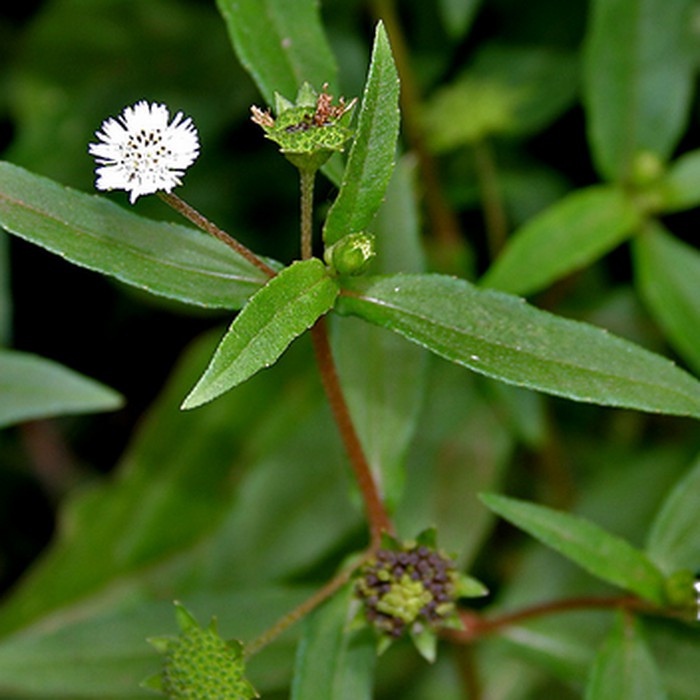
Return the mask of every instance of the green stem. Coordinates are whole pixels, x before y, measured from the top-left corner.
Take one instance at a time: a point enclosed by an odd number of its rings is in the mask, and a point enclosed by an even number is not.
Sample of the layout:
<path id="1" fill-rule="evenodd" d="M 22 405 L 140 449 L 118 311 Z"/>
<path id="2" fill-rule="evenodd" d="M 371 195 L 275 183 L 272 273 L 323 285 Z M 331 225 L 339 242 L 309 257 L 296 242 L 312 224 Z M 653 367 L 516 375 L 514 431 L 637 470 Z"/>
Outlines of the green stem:
<path id="1" fill-rule="evenodd" d="M 481 140 L 474 145 L 474 150 L 476 170 L 480 188 L 490 257 L 494 260 L 506 242 L 508 226 L 501 190 L 495 158 L 490 144 L 486 140 Z"/>
<path id="2" fill-rule="evenodd" d="M 204 217 L 204 216 L 175 194 L 163 192 L 157 192 L 158 196 L 166 203 L 196 226 L 225 244 L 261 271 L 268 277 L 272 278 L 278 273 L 244 245 Z"/>
<path id="3" fill-rule="evenodd" d="M 368 558 L 369 554 L 366 554 L 357 565 L 342 572 L 336 576 L 296 608 L 287 614 L 257 638 L 245 646 L 245 654 L 247 660 L 270 643 L 291 626 L 310 613 L 349 581 L 356 569 Z"/>
<path id="4" fill-rule="evenodd" d="M 313 198 L 316 170 L 300 169 L 301 185 L 301 257 L 303 261 L 312 258 L 313 246 Z"/>

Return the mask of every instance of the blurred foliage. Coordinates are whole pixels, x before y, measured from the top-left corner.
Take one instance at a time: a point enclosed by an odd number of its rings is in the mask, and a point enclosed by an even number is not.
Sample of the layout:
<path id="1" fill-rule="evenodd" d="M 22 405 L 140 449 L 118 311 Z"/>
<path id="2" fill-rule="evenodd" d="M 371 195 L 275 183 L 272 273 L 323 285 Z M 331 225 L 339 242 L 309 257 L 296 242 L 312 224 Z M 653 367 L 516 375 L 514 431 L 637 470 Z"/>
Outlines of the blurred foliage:
<path id="1" fill-rule="evenodd" d="M 180 597 L 203 621 L 217 614 L 222 635 L 249 641 L 321 585 L 366 538 L 357 495 L 304 339 L 295 341 L 279 363 L 204 408 L 182 413 L 178 407 L 200 375 L 232 314 L 155 297 L 77 267 L 0 231 L 0 342 L 8 353 L 36 353 L 107 384 L 125 396 L 126 406 L 111 414 L 40 419 L 0 431 L 0 698 L 132 699 L 150 697 L 137 683 L 157 668 L 157 656 L 143 640 L 174 629 L 171 600 Z M 362 93 L 375 19 L 385 18 L 402 78 L 402 157 L 374 228 L 382 272 L 444 271 L 522 294 L 549 311 L 606 328 L 697 373 L 700 363 L 698 212 L 700 193 L 698 102 L 694 87 L 700 55 L 700 5 L 694 0 L 490 0 L 390 1 L 321 0 L 322 19 L 338 68 L 340 92 L 351 98 Z M 504 492 L 586 518 L 645 552 L 668 574 L 679 568 L 698 570 L 699 434 L 694 420 L 566 401 L 495 382 L 431 355 L 380 328 L 337 317 L 331 330 L 349 400 L 370 457 L 388 466 L 381 474 L 400 534 L 410 537 L 433 524 L 460 566 L 489 584 L 488 616 L 570 596 L 609 595 L 615 590 L 497 519 L 477 498 L 482 492 Z M 140 99 L 162 102 L 193 117 L 203 150 L 182 188 L 189 202 L 256 251 L 287 263 L 296 256 L 298 218 L 297 175 L 249 120 L 249 105 L 266 101 L 235 56 L 215 0 L 46 0 L 3 9 L 0 21 L 0 128 L 4 160 L 87 193 L 95 177 L 86 146 L 105 117 Z M 409 645 L 398 644 L 376 663 L 376 698 L 521 700 L 544 697 L 699 698 L 700 640 L 696 624 L 644 617 L 629 627 L 611 611 L 570 612 L 516 623 L 465 648 L 443 644 L 435 666 L 422 663 Z M 336 599 L 251 660 L 249 678 L 265 698 L 287 697 L 300 635 L 337 634 L 346 607 Z M 338 187 L 321 177 L 317 184 L 317 226 L 332 204 Z M 156 198 L 144 198 L 134 211 L 161 221 L 175 218 Z M 625 663 L 638 673 L 617 677 L 613 686 L 604 680 Z M 342 654 L 370 665 L 363 646 Z M 300 654 L 304 683 L 315 686 L 305 659 Z M 124 207 L 123 192 L 106 197 Z M 644 23 L 645 11 L 663 23 Z"/>

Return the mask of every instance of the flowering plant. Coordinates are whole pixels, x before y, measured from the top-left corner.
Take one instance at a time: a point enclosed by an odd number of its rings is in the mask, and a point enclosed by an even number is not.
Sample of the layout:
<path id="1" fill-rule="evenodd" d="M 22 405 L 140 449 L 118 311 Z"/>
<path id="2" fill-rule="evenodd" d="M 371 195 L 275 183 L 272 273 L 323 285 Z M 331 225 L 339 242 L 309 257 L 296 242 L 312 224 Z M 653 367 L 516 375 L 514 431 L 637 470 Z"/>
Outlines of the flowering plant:
<path id="1" fill-rule="evenodd" d="M 585 1 L 585 42 L 529 48 L 506 32 L 466 41 L 476 3 L 436 3 L 409 2 L 399 18 L 392 3 L 376 0 L 374 35 L 325 2 L 323 24 L 316 0 L 217 0 L 218 14 L 197 4 L 111 0 L 79 8 L 96 33 L 76 24 L 74 0 L 57 0 L 29 37 L 45 50 L 59 42 L 72 57 L 77 33 L 101 46 L 91 60 L 69 61 L 76 78 L 72 95 L 49 61 L 40 76 L 18 71 L 16 100 L 35 99 L 0 169 L 0 225 L 13 236 L 12 255 L 38 255 L 27 242 L 101 275 L 80 276 L 76 296 L 65 302 L 65 285 L 13 265 L 19 301 L 25 278 L 41 291 L 41 321 L 31 331 L 72 340 L 90 359 L 74 365 L 117 387 L 121 393 L 36 353 L 21 330 L 14 349 L 0 349 L 0 421 L 11 428 L 0 452 L 9 465 L 27 458 L 59 514 L 53 541 L 0 605 L 0 698 L 146 698 L 155 692 L 174 698 L 291 697 L 295 700 L 491 697 L 692 698 L 698 688 L 698 636 L 700 485 L 696 420 L 700 418 L 698 258 L 679 217 L 700 203 L 699 153 L 688 125 L 696 60 L 685 1 L 600 0 Z M 84 424 L 104 452 L 101 430 L 128 433 L 112 476 L 83 471 L 96 447 L 75 437 Z M 580 111 L 585 114 L 588 146 L 579 171 L 561 164 L 557 135 Z M 222 27 L 226 27 L 238 61 L 221 60 Z M 120 44 L 136 25 L 142 33 L 139 52 Z M 114 417 L 53 418 L 114 409 Z M 500 16 L 499 2 L 484 0 L 483 16 Z M 81 93 L 78 66 L 95 74 Z M 551 4 L 535 0 L 527 11 L 552 12 Z M 106 70 L 105 56 L 114 45 L 121 49 Z M 537 154 L 542 138 L 551 144 L 547 159 Z"/>

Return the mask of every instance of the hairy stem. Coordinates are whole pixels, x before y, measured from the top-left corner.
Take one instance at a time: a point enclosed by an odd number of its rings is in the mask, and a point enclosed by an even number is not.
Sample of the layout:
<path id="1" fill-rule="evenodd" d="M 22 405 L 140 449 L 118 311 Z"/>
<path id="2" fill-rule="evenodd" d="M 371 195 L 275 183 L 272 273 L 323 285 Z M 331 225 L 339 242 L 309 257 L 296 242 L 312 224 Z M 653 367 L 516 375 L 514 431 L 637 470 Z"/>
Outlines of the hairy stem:
<path id="1" fill-rule="evenodd" d="M 341 386 L 331 351 L 325 320 L 322 316 L 310 330 L 317 361 L 323 384 L 334 417 L 349 458 L 353 472 L 364 502 L 370 529 L 372 548 L 379 547 L 382 532 L 393 533 L 394 529 L 380 496 L 377 485 L 365 456 L 364 451 L 354 426 Z"/>
<path id="2" fill-rule="evenodd" d="M 204 216 L 175 194 L 163 192 L 157 192 L 158 196 L 166 203 L 196 226 L 224 243 L 270 278 L 276 276 L 277 272 L 249 249 L 237 240 L 208 220 Z"/>
<path id="3" fill-rule="evenodd" d="M 261 635 L 250 643 L 245 645 L 245 657 L 249 658 L 257 653 L 275 639 L 287 629 L 310 613 L 349 581 L 357 567 L 353 567 L 341 572 L 296 608 L 287 614 Z M 366 555 L 356 566 L 361 565 L 367 557 Z"/>
<path id="4" fill-rule="evenodd" d="M 303 261 L 312 258 L 313 246 L 313 197 L 316 171 L 300 169 L 301 187 L 301 257 Z"/>

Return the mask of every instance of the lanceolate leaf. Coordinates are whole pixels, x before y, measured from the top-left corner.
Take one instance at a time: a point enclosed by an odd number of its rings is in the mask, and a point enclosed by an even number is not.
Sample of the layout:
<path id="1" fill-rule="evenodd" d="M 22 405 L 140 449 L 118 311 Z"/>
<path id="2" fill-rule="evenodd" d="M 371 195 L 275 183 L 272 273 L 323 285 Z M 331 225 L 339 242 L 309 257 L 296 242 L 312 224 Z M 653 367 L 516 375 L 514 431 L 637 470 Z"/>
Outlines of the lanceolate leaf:
<path id="1" fill-rule="evenodd" d="M 650 557 L 654 561 L 669 575 L 681 570 L 696 572 L 700 569 L 700 507 L 700 459 L 698 459 L 685 477 L 678 482 L 662 505 L 652 525 L 648 541 L 647 551 Z"/>
<path id="2" fill-rule="evenodd" d="M 482 285 L 517 294 L 528 294 L 543 288 L 565 275 L 594 261 L 624 240 L 640 222 L 641 217 L 633 203 L 621 190 L 611 186 L 597 186 L 580 190 L 566 197 L 530 221 L 514 234 L 503 252 L 482 280 Z"/>
<path id="3" fill-rule="evenodd" d="M 700 204 L 700 150 L 694 150 L 682 155 L 670 165 L 668 171 L 657 185 L 658 191 L 654 190 L 654 194 L 660 197 L 660 207 L 665 212 L 674 212 L 692 208 Z"/>
<path id="4" fill-rule="evenodd" d="M 668 360 L 591 325 L 562 318 L 537 309 L 518 298 L 503 293 L 478 289 L 464 280 L 440 275 L 401 274 L 382 277 L 370 277 L 348 282 L 337 308 L 341 312 L 354 314 L 395 331 L 451 361 L 500 380 L 576 400 L 657 412 L 700 417 L 700 383 Z"/>
<path id="5" fill-rule="evenodd" d="M 490 509 L 516 526 L 576 563 L 597 577 L 630 591 L 657 604 L 664 604 L 664 576 L 644 554 L 622 539 L 610 534 L 594 523 L 576 516 L 531 503 L 495 494 L 483 494 L 481 499 Z"/>
<path id="6" fill-rule="evenodd" d="M 398 77 L 385 27 L 380 23 L 376 30 L 373 52 L 356 131 L 339 193 L 328 214 L 323 233 L 327 247 L 347 234 L 364 230 L 371 222 L 380 206 L 393 170 L 399 126 L 399 110 L 398 106 L 399 86 Z"/>
<path id="7" fill-rule="evenodd" d="M 633 617 L 619 613 L 612 631 L 598 654 L 592 669 L 584 700 L 666 700 L 667 696 L 661 681 L 659 670 L 641 635 L 641 624 Z"/>
<path id="8" fill-rule="evenodd" d="M 371 700 L 373 675 L 376 658 L 376 641 L 367 628 L 362 632 L 348 631 L 352 588 L 347 586 L 312 614 L 306 622 L 304 632 L 298 648 L 291 696 L 292 700 Z"/>
<path id="9" fill-rule="evenodd" d="M 609 180 L 629 179 L 635 157 L 642 151 L 650 152 L 664 159 L 670 154 L 680 135 L 687 117 L 695 63 L 695 54 L 690 41 L 692 0 L 595 0 L 592 4 L 592 17 L 588 33 L 585 54 L 585 84 L 584 97 L 588 118 L 590 140 L 598 170 Z"/>
<path id="10" fill-rule="evenodd" d="M 59 415 L 110 410 L 121 407 L 122 398 L 117 392 L 93 380 L 50 360 L 27 353 L 0 349 L 0 427 L 33 419 Z"/>
<path id="11" fill-rule="evenodd" d="M 233 323 L 221 342 L 205 373 L 183 403 L 183 409 L 193 408 L 213 399 L 249 378 L 258 371 L 273 364 L 295 338 L 314 324 L 317 319 L 332 308 L 338 293 L 337 281 L 329 277 L 323 264 L 317 258 L 294 263 L 275 277 L 253 297 Z"/>
<path id="12" fill-rule="evenodd" d="M 698 281 L 700 277 L 700 252 L 669 234 L 657 223 L 635 241 L 635 268 L 641 293 L 653 315 L 664 330 L 670 343 L 696 371 L 700 373 L 700 297 L 698 293 Z"/>
<path id="13" fill-rule="evenodd" d="M 274 93 L 278 92 L 289 99 L 293 99 L 302 83 L 308 82 L 318 89 L 327 81 L 333 91 L 337 72 L 337 66 L 321 25 L 318 0 L 217 0 L 217 5 L 226 22 L 231 40 L 241 63 L 252 76 L 269 105 L 274 104 Z"/>
<path id="14" fill-rule="evenodd" d="M 107 199 L 81 193 L 8 163 L 0 163 L 0 225 L 10 232 L 47 249 L 78 265 L 115 277 L 122 281 L 160 295 L 196 305 L 239 309 L 265 281 L 265 276 L 226 246 L 203 233 L 182 226 L 148 220 L 118 206 Z"/>

